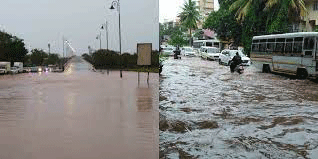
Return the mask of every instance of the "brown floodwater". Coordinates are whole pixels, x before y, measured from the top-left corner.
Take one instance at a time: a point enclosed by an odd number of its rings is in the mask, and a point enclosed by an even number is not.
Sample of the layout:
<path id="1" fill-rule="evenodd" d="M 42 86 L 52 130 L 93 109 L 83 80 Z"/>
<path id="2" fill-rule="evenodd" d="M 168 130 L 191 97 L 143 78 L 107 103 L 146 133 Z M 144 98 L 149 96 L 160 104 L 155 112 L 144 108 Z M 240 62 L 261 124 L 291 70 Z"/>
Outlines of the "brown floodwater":
<path id="1" fill-rule="evenodd" d="M 187 158 L 220 159 L 305 159 L 318 159 L 318 83 L 311 80 L 298 80 L 293 77 L 277 74 L 261 73 L 254 65 L 246 66 L 243 74 L 230 73 L 229 66 L 219 65 L 218 61 L 209 61 L 194 57 L 183 57 L 177 60 L 171 57 L 164 61 L 163 68 L 160 78 L 159 91 L 160 129 L 159 140 L 160 158 L 164 159 Z"/>
<path id="2" fill-rule="evenodd" d="M 158 95 L 159 75 L 156 73 L 150 73 L 150 77 L 149 84 L 147 84 L 147 73 L 140 73 L 140 82 L 138 85 L 138 76 L 136 72 L 127 72 L 123 71 L 123 78 L 119 78 L 119 71 L 99 71 L 93 72 L 90 65 L 79 58 L 75 58 L 69 64 L 64 73 L 43 72 L 41 73 L 27 73 L 15 75 L 4 75 L 0 76 L 0 159 L 17 159 L 21 158 L 25 159 L 90 158 L 145 158 L 150 159 L 159 157 L 159 129 L 158 125 L 159 121 L 158 105 L 159 101 Z"/>

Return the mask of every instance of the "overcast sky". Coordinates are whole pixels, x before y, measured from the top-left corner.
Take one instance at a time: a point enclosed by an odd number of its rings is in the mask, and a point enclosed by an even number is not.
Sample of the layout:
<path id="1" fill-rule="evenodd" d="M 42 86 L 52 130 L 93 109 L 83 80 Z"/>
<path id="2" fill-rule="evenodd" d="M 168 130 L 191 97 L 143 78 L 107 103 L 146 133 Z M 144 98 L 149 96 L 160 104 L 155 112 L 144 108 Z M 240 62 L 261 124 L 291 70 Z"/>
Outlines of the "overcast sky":
<path id="1" fill-rule="evenodd" d="M 164 22 L 164 19 L 170 20 L 174 20 L 178 13 L 181 12 L 181 9 L 185 1 L 185 0 L 159 0 L 159 14 L 160 18 L 159 20 L 160 22 Z M 218 10 L 219 8 L 218 0 L 214 0 L 215 10 Z M 189 0 L 186 0 L 187 1 Z"/>
<path id="2" fill-rule="evenodd" d="M 100 32 L 100 28 L 107 18 L 109 35 L 108 36 L 110 49 L 119 51 L 118 16 L 117 10 L 109 10 L 112 0 L 95 0 L 91 1 L 77 0 L 7 0 L 9 1 L 2 0 L 0 7 L 0 29 L 24 39 L 28 50 L 31 45 L 31 49 L 36 48 L 40 48 L 47 51 L 49 42 L 51 45 L 51 52 L 57 52 L 62 53 L 62 38 L 64 36 L 68 40 L 79 55 L 88 51 L 88 45 L 95 49 L 99 49 L 99 40 L 95 39 Z M 128 52 L 132 53 L 136 51 L 137 42 L 144 43 L 152 43 L 154 50 L 159 48 L 159 0 L 120 0 L 121 23 L 122 37 L 122 52 Z M 102 29 L 102 48 L 106 48 L 106 32 Z"/>

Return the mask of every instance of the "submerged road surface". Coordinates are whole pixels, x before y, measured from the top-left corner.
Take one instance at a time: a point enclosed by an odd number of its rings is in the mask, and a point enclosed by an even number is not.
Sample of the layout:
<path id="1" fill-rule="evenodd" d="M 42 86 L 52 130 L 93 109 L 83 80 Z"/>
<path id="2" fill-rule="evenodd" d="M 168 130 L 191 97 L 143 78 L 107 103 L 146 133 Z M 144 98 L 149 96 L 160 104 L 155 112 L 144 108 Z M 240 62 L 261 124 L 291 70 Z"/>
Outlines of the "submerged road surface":
<path id="1" fill-rule="evenodd" d="M 215 61 L 208 61 L 195 57 L 191 58 L 183 57 L 177 60 L 170 58 L 164 62 L 163 70 L 160 76 L 160 100 L 159 104 L 160 114 L 160 158 L 179 158 L 236 159 L 282 159 L 309 158 L 314 159 L 318 158 L 318 84 L 309 80 L 297 80 L 278 75 L 263 73 L 256 70 L 253 65 L 245 68 L 244 74 L 230 73 L 229 66 L 220 65 Z"/>
<path id="2" fill-rule="evenodd" d="M 132 158 L 138 159 L 145 158 L 150 159 L 159 157 L 159 140 L 158 123 L 159 119 L 158 106 L 158 93 L 159 77 L 157 73 L 150 73 L 150 77 L 149 84 L 147 84 L 147 73 L 140 73 L 140 82 L 138 86 L 137 72 L 123 72 L 123 79 L 119 78 L 119 71 L 110 71 L 108 75 L 106 71 L 99 71 L 95 72 L 91 71 L 92 67 L 78 56 L 71 60 L 64 73 L 53 73 L 49 72 L 35 73 L 29 73 L 14 75 L 6 75 L 0 76 L 0 159 L 7 159 L 79 159 Z"/>

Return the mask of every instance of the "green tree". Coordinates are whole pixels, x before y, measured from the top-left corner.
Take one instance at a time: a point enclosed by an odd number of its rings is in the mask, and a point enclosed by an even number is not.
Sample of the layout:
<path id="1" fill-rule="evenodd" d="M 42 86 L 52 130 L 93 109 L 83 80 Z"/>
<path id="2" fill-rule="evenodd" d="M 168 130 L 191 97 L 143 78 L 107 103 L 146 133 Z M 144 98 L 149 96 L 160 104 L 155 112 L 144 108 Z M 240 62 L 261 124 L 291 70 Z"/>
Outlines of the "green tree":
<path id="1" fill-rule="evenodd" d="M 268 16 L 267 17 L 267 23 L 268 27 L 267 28 L 269 33 L 276 32 L 287 32 L 288 24 L 290 24 L 294 22 L 299 22 L 300 20 L 300 16 L 303 16 L 307 14 L 307 10 L 305 6 L 304 0 L 267 0 L 266 5 L 264 9 L 266 12 Z"/>
<path id="2" fill-rule="evenodd" d="M 19 39 L 19 38 L 8 33 L 0 31 L 0 60 L 10 61 L 12 66 L 13 64 L 13 62 L 22 61 L 27 53 L 28 52 L 23 41 L 23 39 Z"/>
<path id="3" fill-rule="evenodd" d="M 53 65 L 58 64 L 60 59 L 59 54 L 50 53 L 52 54 L 48 55 L 48 59 L 47 62 L 48 64 L 52 64 Z"/>
<path id="4" fill-rule="evenodd" d="M 181 27 L 179 27 L 179 29 L 174 30 L 174 31 L 171 36 L 170 40 L 167 42 L 171 45 L 175 46 L 179 45 L 181 47 L 185 45 L 187 45 L 188 41 L 187 42 L 186 37 L 181 30 Z"/>
<path id="5" fill-rule="evenodd" d="M 197 23 L 200 19 L 200 14 L 198 10 L 198 8 L 195 3 L 195 1 L 189 0 L 183 5 L 182 12 L 179 14 L 181 23 L 184 26 L 189 29 L 190 37 L 190 44 L 192 47 L 192 30 L 197 28 Z"/>
<path id="6" fill-rule="evenodd" d="M 233 0 L 228 0 L 226 1 L 220 1 L 220 6 L 219 10 L 215 12 L 211 12 L 206 19 L 203 24 L 203 28 L 207 28 L 213 30 L 217 33 L 218 38 L 223 41 L 233 41 L 235 46 L 236 46 L 240 45 L 241 41 L 242 29 L 242 25 L 236 21 L 234 12 L 229 10 L 230 5 L 235 1 Z"/>
<path id="7" fill-rule="evenodd" d="M 33 64 L 37 66 L 39 66 L 43 65 L 44 59 L 48 57 L 48 54 L 43 51 L 44 50 L 38 49 L 34 49 L 30 51 L 32 52 L 30 59 L 31 58 L 32 65 Z"/>

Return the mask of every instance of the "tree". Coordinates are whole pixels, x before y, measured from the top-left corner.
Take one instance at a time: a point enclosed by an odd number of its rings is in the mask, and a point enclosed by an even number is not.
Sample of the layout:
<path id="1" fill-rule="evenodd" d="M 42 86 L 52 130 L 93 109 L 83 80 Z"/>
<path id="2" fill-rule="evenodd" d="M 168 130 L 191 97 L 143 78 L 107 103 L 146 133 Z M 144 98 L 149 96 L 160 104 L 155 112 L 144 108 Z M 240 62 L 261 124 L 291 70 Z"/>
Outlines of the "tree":
<path id="1" fill-rule="evenodd" d="M 235 14 L 234 12 L 229 10 L 230 5 L 232 4 L 234 0 L 229 0 L 225 1 L 220 1 L 220 6 L 219 10 L 215 12 L 211 12 L 206 19 L 203 24 L 203 28 L 207 28 L 213 30 L 217 33 L 219 39 L 223 41 L 233 41 L 234 46 L 238 46 L 241 42 L 242 28 L 241 24 L 238 23 L 235 18 Z"/>
<path id="2" fill-rule="evenodd" d="M 47 63 L 50 64 L 54 65 L 59 63 L 60 57 L 59 59 L 59 54 L 56 54 L 52 53 L 48 55 L 48 58 Z"/>
<path id="3" fill-rule="evenodd" d="M 39 66 L 43 65 L 44 59 L 45 58 L 49 57 L 47 56 L 49 55 L 42 50 L 40 49 L 35 49 L 31 50 L 32 53 L 30 59 L 31 57 L 32 64 Z"/>
<path id="4" fill-rule="evenodd" d="M 23 60 L 27 53 L 28 52 L 23 41 L 23 39 L 19 39 L 19 38 L 8 33 L 0 31 L 0 60 L 9 61 L 11 62 L 11 65 L 13 65 L 13 62 L 19 61 L 23 61 Z"/>
<path id="5" fill-rule="evenodd" d="M 299 22 L 300 20 L 300 16 L 304 16 L 307 14 L 307 10 L 305 6 L 304 0 L 267 0 L 266 5 L 267 6 L 263 9 L 267 12 L 267 23 L 268 27 L 267 28 L 269 33 L 280 31 L 283 32 L 287 32 L 286 28 L 288 28 L 288 24 L 295 22 Z"/>
<path id="6" fill-rule="evenodd" d="M 186 39 L 186 37 L 181 30 L 181 27 L 177 27 L 180 28 L 175 30 L 174 31 L 171 36 L 171 39 L 167 42 L 171 45 L 175 46 L 179 45 L 181 47 L 187 44 L 188 43 Z"/>
<path id="7" fill-rule="evenodd" d="M 200 14 L 198 10 L 198 8 L 195 3 L 195 1 L 189 0 L 188 1 L 187 3 L 186 1 L 182 9 L 182 12 L 179 14 L 181 23 L 182 25 L 189 29 L 190 35 L 190 44 L 192 47 L 192 29 L 196 29 L 197 27 L 197 22 L 198 22 L 200 18 Z"/>

